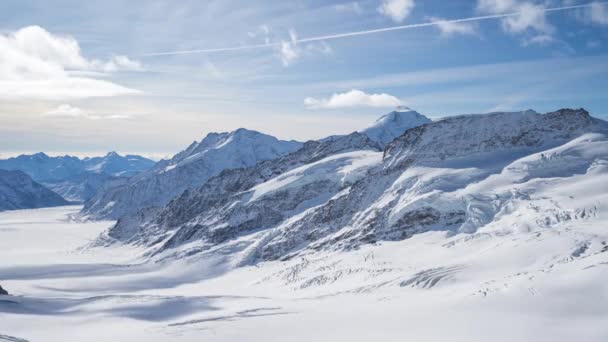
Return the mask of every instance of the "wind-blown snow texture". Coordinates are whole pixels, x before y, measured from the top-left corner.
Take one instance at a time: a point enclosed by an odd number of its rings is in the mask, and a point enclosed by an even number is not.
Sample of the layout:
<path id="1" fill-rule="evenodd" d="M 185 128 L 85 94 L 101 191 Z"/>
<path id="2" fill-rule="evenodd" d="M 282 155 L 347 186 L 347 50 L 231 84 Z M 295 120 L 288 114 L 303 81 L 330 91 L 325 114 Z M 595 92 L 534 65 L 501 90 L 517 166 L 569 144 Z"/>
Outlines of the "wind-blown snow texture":
<path id="1" fill-rule="evenodd" d="M 20 171 L 12 171 L 0 170 L 0 211 L 7 210 L 25 209 L 60 206 L 69 204 L 62 197 L 50 190 L 32 180 L 28 175 Z"/>
<path id="2" fill-rule="evenodd" d="M 209 178 L 218 174 L 223 170 L 250 167 L 261 161 L 274 159 L 298 149 L 302 146 L 300 142 L 279 140 L 271 136 L 254 131 L 243 129 L 239 129 L 229 133 L 210 133 L 200 142 L 194 142 L 185 150 L 179 153 L 169 160 L 160 161 L 151 169 L 133 177 L 125 184 L 105 189 L 99 193 L 85 204 L 82 214 L 94 219 L 107 218 L 116 219 L 143 209 L 159 207 L 167 204 L 170 200 L 184 191 L 201 185 Z"/>

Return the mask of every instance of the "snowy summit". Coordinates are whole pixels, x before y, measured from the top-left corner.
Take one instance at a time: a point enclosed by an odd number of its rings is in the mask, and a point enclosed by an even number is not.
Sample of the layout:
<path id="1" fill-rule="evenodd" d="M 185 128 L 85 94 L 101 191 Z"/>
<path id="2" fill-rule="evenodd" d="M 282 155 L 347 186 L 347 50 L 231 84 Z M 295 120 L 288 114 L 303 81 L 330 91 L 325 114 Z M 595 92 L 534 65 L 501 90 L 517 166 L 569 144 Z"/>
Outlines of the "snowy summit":
<path id="1" fill-rule="evenodd" d="M 393 111 L 381 117 L 371 126 L 361 131 L 361 133 L 365 134 L 378 143 L 383 147 L 384 147 L 395 138 L 401 135 L 408 129 L 432 122 L 431 120 L 423 115 L 405 106 L 399 106 Z"/>

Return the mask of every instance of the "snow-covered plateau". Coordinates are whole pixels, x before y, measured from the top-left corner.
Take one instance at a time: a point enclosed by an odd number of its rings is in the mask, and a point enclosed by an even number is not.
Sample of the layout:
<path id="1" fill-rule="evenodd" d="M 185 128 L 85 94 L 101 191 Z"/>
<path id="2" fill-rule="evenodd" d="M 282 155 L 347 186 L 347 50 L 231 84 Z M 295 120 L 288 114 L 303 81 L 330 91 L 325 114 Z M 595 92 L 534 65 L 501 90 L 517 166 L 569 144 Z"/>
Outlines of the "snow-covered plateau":
<path id="1" fill-rule="evenodd" d="M 11 295 L 0 295 L 0 341 L 346 341 L 568 341 L 608 341 L 608 125 L 582 110 L 565 109 L 541 115 L 533 111 L 458 116 L 412 126 L 385 145 L 375 138 L 391 136 L 391 129 L 368 135 L 366 130 L 302 144 L 300 148 L 268 138 L 271 143 L 286 147 L 245 167 L 232 164 L 205 175 L 205 181 L 150 209 L 130 210 L 116 221 L 82 220 L 82 207 L 73 206 L 1 212 L 0 221 L 0 285 Z M 216 140 L 196 153 L 201 142 L 152 169 L 146 179 L 161 179 L 163 174 L 187 170 L 190 164 L 204 165 L 204 155 L 233 145 L 227 133 L 219 146 Z M 397 112 L 376 123 L 400 121 Z M 259 141 L 259 133 L 239 132 L 247 136 Z M 120 190 L 129 201 L 135 199 L 130 191 Z M 114 201 L 105 204 L 115 214 Z M 171 185 L 179 180 L 170 173 Z"/>

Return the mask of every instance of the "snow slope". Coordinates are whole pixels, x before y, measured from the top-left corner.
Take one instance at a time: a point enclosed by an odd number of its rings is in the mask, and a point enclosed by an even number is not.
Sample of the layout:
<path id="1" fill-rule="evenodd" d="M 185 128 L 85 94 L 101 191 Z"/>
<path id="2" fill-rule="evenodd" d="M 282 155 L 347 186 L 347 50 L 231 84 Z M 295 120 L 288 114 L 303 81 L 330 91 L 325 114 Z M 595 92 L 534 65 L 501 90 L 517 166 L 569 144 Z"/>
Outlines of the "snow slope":
<path id="1" fill-rule="evenodd" d="M 68 203 L 59 195 L 32 180 L 28 175 L 20 171 L 12 171 L 0 170 L 0 211 L 7 210 L 25 209 L 34 208 L 49 207 L 65 205 Z"/>
<path id="2" fill-rule="evenodd" d="M 595 215 L 580 220 L 565 220 L 551 226 L 531 231 L 510 226 L 506 221 L 487 226 L 472 234 L 447 234 L 442 231 L 429 231 L 405 240 L 366 245 L 352 251 L 321 251 L 285 261 L 264 262 L 254 266 L 242 266 L 240 257 L 220 246 L 211 251 L 170 262 L 143 263 L 137 256 L 142 252 L 131 245 L 87 249 L 79 249 L 112 223 L 66 221 L 66 215 L 78 213 L 78 207 L 0 213 L 0 272 L 2 286 L 15 296 L 0 296 L 0 334 L 5 340 L 104 341 L 111 339 L 122 341 L 291 341 L 330 340 L 367 341 L 371 336 L 385 340 L 446 341 L 548 341 L 564 340 L 605 341 L 608 337 L 608 328 L 605 324 L 608 274 L 608 236 L 605 217 L 607 196 L 597 189 L 608 180 L 604 171 L 602 176 L 587 174 L 555 181 L 539 188 L 538 197 L 554 199 L 566 208 L 601 203 Z M 533 215 L 521 216 L 515 211 L 503 217 L 519 224 L 534 219 Z"/>
<path id="3" fill-rule="evenodd" d="M 95 219 L 110 218 L 116 219 L 149 207 L 159 207 L 167 204 L 170 200 L 184 191 L 201 185 L 209 178 L 218 174 L 223 170 L 240 168 L 252 166 L 261 161 L 273 159 L 297 150 L 303 145 L 299 142 L 278 140 L 274 137 L 257 132 L 244 129 L 240 129 L 227 133 L 210 133 L 200 142 L 194 142 L 185 150 L 177 154 L 170 160 L 163 160 L 156 164 L 152 169 L 134 176 L 127 183 L 111 188 L 105 189 L 87 202 L 83 210 L 82 215 Z"/>

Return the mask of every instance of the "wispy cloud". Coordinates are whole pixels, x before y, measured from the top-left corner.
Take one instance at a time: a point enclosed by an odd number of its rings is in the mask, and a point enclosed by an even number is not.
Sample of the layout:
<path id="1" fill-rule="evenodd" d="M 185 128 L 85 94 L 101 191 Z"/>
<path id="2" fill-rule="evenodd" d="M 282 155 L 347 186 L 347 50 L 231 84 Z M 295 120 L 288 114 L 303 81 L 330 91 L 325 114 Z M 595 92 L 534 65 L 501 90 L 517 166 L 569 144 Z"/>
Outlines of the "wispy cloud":
<path id="1" fill-rule="evenodd" d="M 503 30 L 508 33 L 517 34 L 526 33 L 530 35 L 524 39 L 524 45 L 528 45 L 538 43 L 546 44 L 554 41 L 552 35 L 556 29 L 547 21 L 547 14 L 549 10 L 544 4 L 538 4 L 530 1 L 512 0 L 478 0 L 478 10 L 482 13 L 496 14 L 511 13 L 517 13 L 516 15 L 512 15 L 501 19 Z M 565 7 L 571 8 L 578 5 L 574 5 Z M 592 6 L 589 4 L 577 6 Z"/>
<path id="2" fill-rule="evenodd" d="M 451 22 L 447 20 L 441 18 L 431 17 L 429 20 L 437 23 L 436 27 L 437 27 L 441 34 L 443 36 L 447 37 L 457 35 L 476 35 L 476 28 L 474 24 L 470 22 Z"/>
<path id="3" fill-rule="evenodd" d="M 334 93 L 331 97 L 318 99 L 317 98 L 309 97 L 304 100 L 305 106 L 310 109 L 331 109 L 355 107 L 375 107 L 379 108 L 386 107 L 396 107 L 404 104 L 403 101 L 392 95 L 384 93 L 374 94 L 365 93 L 364 91 L 354 89 L 347 92 L 341 93 Z"/>
<path id="4" fill-rule="evenodd" d="M 490 14 L 465 18 L 453 19 L 444 19 L 437 21 L 430 21 L 421 23 L 401 25 L 368 30 L 354 31 L 342 33 L 300 38 L 299 37 L 294 43 L 302 43 L 324 41 L 384 33 L 389 32 L 439 26 L 443 25 L 467 23 L 482 21 L 511 18 L 522 16 L 523 12 L 519 11 L 514 12 Z M 267 42 L 259 44 L 243 45 L 230 47 L 203 49 L 179 50 L 160 52 L 156 52 L 144 54 L 141 56 L 159 56 L 189 54 L 206 53 L 231 52 L 267 48 L 276 48 L 281 46 L 282 42 Z M 539 7 L 539 11 L 543 13 L 548 13 L 578 9 L 582 9 L 592 7 L 592 2 L 587 4 L 553 7 Z"/>
<path id="5" fill-rule="evenodd" d="M 290 37 L 289 41 L 282 41 L 279 50 L 282 63 L 284 66 L 288 66 L 298 59 L 300 55 L 300 52 L 298 48 L 297 43 L 298 39 L 296 31 L 293 29 L 289 29 L 289 37 Z"/>
<path id="6" fill-rule="evenodd" d="M 125 56 L 116 56 L 107 61 L 94 59 L 90 60 L 83 56 L 78 43 L 73 37 L 53 35 L 39 26 L 29 26 L 9 34 L 0 34 L 0 98 L 55 99 L 107 96 L 112 96 L 138 93 L 138 91 L 106 81 L 92 78 L 92 74 L 102 72 L 113 72 L 125 70 L 134 71 L 143 69 L 140 63 L 132 60 Z"/>
<path id="7" fill-rule="evenodd" d="M 337 4 L 333 6 L 336 11 L 344 13 L 356 13 L 354 14 L 360 15 L 364 12 L 361 6 L 358 1 L 354 1 L 349 3 Z"/>
<path id="8" fill-rule="evenodd" d="M 608 71 L 608 63 L 605 55 L 596 57 L 586 57 L 565 59 L 561 58 L 555 58 L 526 61 L 472 65 L 446 68 L 441 68 L 415 71 L 403 73 L 389 73 L 367 78 L 350 79 L 316 83 L 312 89 L 317 92 L 326 89 L 337 89 L 363 88 L 409 87 L 416 88 L 432 85 L 454 85 L 475 82 L 485 82 L 499 84 L 498 80 L 510 79 L 518 82 L 535 80 L 541 76 L 549 78 L 568 72 L 581 71 L 604 72 Z"/>
<path id="9" fill-rule="evenodd" d="M 602 25 L 608 25 L 608 6 L 605 2 L 599 3 L 601 2 L 593 2 L 589 9 L 591 22 Z"/>
<path id="10" fill-rule="evenodd" d="M 118 115 L 114 114 L 110 115 L 105 115 L 91 114 L 84 111 L 81 108 L 72 106 L 68 104 L 62 104 L 55 108 L 42 114 L 43 117 L 52 118 L 75 118 L 93 120 L 106 120 L 127 119 L 131 117 L 127 115 Z"/>

